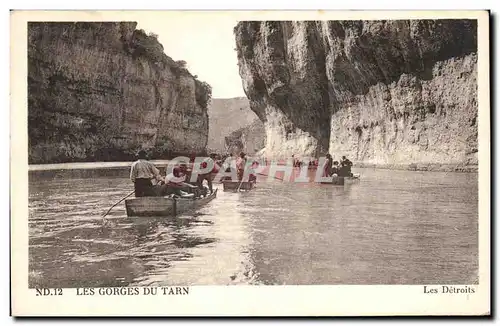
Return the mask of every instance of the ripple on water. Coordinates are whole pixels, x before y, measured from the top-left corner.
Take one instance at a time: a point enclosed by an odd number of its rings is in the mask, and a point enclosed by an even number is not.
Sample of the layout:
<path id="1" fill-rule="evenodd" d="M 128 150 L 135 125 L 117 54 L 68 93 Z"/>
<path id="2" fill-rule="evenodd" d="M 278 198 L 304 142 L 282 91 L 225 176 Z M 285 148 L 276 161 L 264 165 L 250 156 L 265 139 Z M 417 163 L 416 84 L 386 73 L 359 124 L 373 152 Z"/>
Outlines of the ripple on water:
<path id="1" fill-rule="evenodd" d="M 260 183 L 256 189 L 247 193 L 218 192 L 217 199 L 197 211 L 172 218 L 127 218 L 123 202 L 114 207 L 104 221 L 101 217 L 111 206 L 132 191 L 127 172 L 118 177 L 115 170 L 108 178 L 106 171 L 82 177 L 81 173 L 59 173 L 55 176 L 37 179 L 36 174 L 29 174 L 30 285 L 58 287 L 199 284 L 240 285 L 245 284 L 399 284 L 466 283 L 477 278 L 477 177 L 463 174 L 418 173 L 414 172 L 366 169 L 359 171 L 363 178 L 359 183 L 343 187 L 336 187 L 305 184 L 296 185 L 278 182 Z"/>

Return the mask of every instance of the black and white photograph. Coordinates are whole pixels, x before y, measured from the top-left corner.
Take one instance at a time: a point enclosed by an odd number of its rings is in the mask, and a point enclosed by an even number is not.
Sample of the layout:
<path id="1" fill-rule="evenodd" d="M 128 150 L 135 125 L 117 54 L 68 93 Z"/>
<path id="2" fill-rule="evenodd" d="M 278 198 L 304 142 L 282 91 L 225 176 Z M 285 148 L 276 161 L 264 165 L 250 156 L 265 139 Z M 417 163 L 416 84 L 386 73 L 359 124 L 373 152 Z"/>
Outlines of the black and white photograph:
<path id="1" fill-rule="evenodd" d="M 488 12 L 477 11 L 422 17 L 395 18 L 372 15 L 364 19 L 322 14 L 314 16 L 257 15 L 216 12 L 130 12 L 107 19 L 105 13 L 81 19 L 22 18 L 24 57 L 15 58 L 26 70 L 19 83 L 24 86 L 25 119 L 15 131 L 27 137 L 18 167 L 24 166 L 26 201 L 25 216 L 12 216 L 16 230 L 28 234 L 22 244 L 27 256 L 15 256 L 27 277 L 24 283 L 34 312 L 37 300 L 63 300 L 69 291 L 78 298 L 98 297 L 116 301 L 123 297 L 193 297 L 198 286 L 277 289 L 290 286 L 413 286 L 412 294 L 453 305 L 453 300 L 473 300 L 478 314 L 489 314 L 489 254 L 481 249 L 483 239 L 489 247 L 489 184 L 489 153 L 489 87 L 487 47 L 480 48 L 481 36 L 488 32 Z"/>

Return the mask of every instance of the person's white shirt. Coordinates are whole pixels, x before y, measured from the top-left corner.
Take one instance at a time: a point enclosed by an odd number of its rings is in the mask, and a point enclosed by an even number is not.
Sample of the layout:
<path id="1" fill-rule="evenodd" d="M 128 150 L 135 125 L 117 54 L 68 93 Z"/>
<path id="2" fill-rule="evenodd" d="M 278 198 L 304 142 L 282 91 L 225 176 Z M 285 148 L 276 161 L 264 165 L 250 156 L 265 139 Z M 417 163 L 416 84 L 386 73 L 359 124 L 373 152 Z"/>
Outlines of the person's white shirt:
<path id="1" fill-rule="evenodd" d="M 173 183 L 177 183 L 179 184 L 184 182 L 185 180 L 185 175 L 183 175 L 180 177 L 178 177 L 174 176 L 173 172 L 168 174 L 167 174 L 165 178 L 165 183 L 167 184 L 171 182 Z"/>

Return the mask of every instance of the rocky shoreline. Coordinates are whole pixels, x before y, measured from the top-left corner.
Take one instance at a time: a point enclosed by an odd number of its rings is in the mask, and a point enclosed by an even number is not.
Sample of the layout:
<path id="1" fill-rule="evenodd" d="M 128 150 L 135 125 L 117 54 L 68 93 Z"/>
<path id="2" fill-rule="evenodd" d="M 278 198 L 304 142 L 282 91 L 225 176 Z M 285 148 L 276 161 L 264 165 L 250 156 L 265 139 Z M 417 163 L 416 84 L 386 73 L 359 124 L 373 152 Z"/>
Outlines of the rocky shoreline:
<path id="1" fill-rule="evenodd" d="M 368 168 L 379 169 L 398 170 L 417 171 L 440 172 L 453 172 L 474 173 L 478 173 L 478 165 L 466 165 L 444 164 L 423 163 L 403 164 L 379 164 L 358 162 L 354 162 L 353 168 Z M 64 170 L 97 169 L 112 169 L 127 168 L 132 164 L 132 160 L 128 162 L 73 162 L 50 164 L 30 164 L 28 167 L 28 171 Z M 169 160 L 158 159 L 150 161 L 161 168 L 163 168 L 168 165 Z"/>
<path id="2" fill-rule="evenodd" d="M 454 172 L 477 173 L 478 171 L 478 165 L 465 165 L 447 164 L 425 163 L 399 164 L 384 164 L 362 163 L 354 163 L 353 168 L 372 168 L 379 169 L 398 170 L 417 171 L 440 172 Z"/>

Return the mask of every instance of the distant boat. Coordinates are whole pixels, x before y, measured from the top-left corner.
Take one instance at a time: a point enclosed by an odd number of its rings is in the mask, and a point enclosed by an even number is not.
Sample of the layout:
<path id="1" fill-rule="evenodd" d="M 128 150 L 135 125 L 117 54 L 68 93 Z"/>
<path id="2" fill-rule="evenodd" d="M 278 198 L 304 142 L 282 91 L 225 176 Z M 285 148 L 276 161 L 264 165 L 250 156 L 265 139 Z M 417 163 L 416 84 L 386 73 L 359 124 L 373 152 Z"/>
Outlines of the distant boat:
<path id="1" fill-rule="evenodd" d="M 353 174 L 353 176 L 349 177 L 345 177 L 333 176 L 330 182 L 321 182 L 321 184 L 341 185 L 352 183 L 360 180 L 360 175 L 358 174 Z"/>
<path id="2" fill-rule="evenodd" d="M 247 181 L 245 182 L 224 180 L 223 182 L 222 180 L 223 186 L 223 190 L 226 191 L 234 191 L 241 190 L 248 191 L 254 188 L 255 184 L 255 182 L 251 182 Z"/>
<path id="3" fill-rule="evenodd" d="M 217 194 L 217 188 L 213 193 L 205 197 L 199 198 L 186 198 L 156 197 L 142 197 L 125 200 L 127 216 L 132 217 L 161 216 L 174 216 L 188 211 L 197 209 L 205 205 L 215 198 Z"/>

